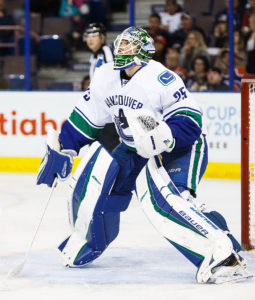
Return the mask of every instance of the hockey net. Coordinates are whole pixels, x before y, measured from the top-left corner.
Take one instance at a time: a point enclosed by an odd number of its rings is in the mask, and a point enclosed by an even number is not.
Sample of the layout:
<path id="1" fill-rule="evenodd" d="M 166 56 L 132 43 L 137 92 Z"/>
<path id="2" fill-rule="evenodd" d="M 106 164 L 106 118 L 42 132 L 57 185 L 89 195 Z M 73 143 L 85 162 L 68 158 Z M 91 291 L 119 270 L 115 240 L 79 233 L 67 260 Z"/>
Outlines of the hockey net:
<path id="1" fill-rule="evenodd" d="M 255 249 L 255 75 L 245 75 L 242 80 L 241 95 L 241 202 L 242 200 L 241 207 L 242 212 L 241 219 L 241 233 L 242 245 L 245 250 Z"/>

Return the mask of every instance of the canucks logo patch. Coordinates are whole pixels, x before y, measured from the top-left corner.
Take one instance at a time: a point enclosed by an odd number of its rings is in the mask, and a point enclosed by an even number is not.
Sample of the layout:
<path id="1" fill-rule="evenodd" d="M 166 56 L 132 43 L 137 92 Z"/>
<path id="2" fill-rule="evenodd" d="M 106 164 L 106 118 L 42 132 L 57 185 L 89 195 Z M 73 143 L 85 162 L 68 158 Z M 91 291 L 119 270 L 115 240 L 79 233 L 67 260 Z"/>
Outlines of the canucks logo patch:
<path id="1" fill-rule="evenodd" d="M 173 74 L 168 71 L 166 71 L 162 72 L 162 73 L 158 75 L 158 79 L 160 83 L 166 86 L 170 84 L 171 83 L 176 80 L 176 78 Z"/>

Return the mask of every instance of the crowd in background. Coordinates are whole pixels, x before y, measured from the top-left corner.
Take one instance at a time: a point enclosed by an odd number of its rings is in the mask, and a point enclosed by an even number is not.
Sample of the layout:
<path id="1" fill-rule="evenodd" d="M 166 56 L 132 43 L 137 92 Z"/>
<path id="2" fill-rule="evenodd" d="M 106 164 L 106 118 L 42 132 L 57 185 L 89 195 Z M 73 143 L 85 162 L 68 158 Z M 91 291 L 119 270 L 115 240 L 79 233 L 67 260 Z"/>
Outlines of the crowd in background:
<path id="1" fill-rule="evenodd" d="M 229 0 L 225 0 L 225 8 L 213 15 L 213 20 L 208 31 L 196 24 L 196 18 L 187 11 L 178 3 L 182 1 L 172 0 L 166 0 L 163 10 L 153 12 L 148 18 L 148 23 L 145 28 L 155 41 L 156 52 L 154 58 L 181 76 L 190 91 L 222 90 L 229 90 L 228 9 Z M 109 0 L 100 1 L 86 0 L 46 0 L 42 1 L 30 0 L 31 17 L 39 15 L 43 18 L 48 16 L 67 17 L 71 19 L 71 28 L 67 38 L 69 57 L 76 51 L 90 49 L 84 40 L 84 33 L 91 22 L 103 23 L 108 31 L 110 27 L 110 11 L 117 8 L 124 9 L 127 1 Z M 255 75 L 255 0 L 233 0 L 234 10 L 233 16 L 234 20 L 234 91 L 240 90 L 241 77 L 247 72 Z M 15 15 L 11 15 L 5 8 L 5 0 L 0 0 L 0 25 L 14 25 L 17 18 L 17 10 Z M 13 31 L 0 31 L 0 43 L 7 43 L 13 35 Z M 41 38 L 38 33 L 31 31 L 31 36 L 37 44 Z M 0 55 L 6 55 L 8 48 L 0 48 Z"/>
<path id="2" fill-rule="evenodd" d="M 165 66 L 179 74 L 185 82 L 189 90 L 195 91 L 216 90 L 229 90 L 229 50 L 228 45 L 229 41 L 228 36 L 228 0 L 225 0 L 225 8 L 213 16 L 214 17 L 208 34 L 204 31 L 202 27 L 197 26 L 195 18 L 187 12 L 178 4 L 176 0 L 166 0 L 165 11 L 151 14 L 147 30 L 154 38 L 156 49 L 155 59 L 164 64 Z M 243 1 L 233 0 L 234 12 L 234 31 L 233 35 L 234 51 L 234 91 L 240 90 L 241 78 L 247 72 L 255 75 L 255 66 L 253 62 L 255 54 L 255 0 Z"/>

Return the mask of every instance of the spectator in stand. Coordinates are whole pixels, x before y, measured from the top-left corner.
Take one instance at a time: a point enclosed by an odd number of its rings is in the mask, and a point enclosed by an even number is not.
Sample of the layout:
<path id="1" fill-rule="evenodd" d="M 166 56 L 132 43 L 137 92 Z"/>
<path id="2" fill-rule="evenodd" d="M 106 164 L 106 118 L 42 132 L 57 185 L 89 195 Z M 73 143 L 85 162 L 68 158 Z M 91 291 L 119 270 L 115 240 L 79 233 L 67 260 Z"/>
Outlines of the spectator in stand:
<path id="1" fill-rule="evenodd" d="M 228 30 L 227 15 L 225 14 L 223 14 L 218 17 L 216 24 L 214 28 L 214 32 L 212 37 L 211 38 L 210 46 L 220 48 L 227 47 L 228 43 Z"/>
<path id="2" fill-rule="evenodd" d="M 254 27 L 254 31 L 251 32 L 249 39 L 247 43 L 247 51 L 248 55 L 247 64 L 247 72 L 253 74 L 255 74 L 255 29 Z"/>
<path id="3" fill-rule="evenodd" d="M 169 69 L 173 71 L 179 75 L 186 84 L 187 74 L 188 76 L 188 74 L 186 69 L 180 67 L 180 56 L 179 52 L 175 49 L 169 49 L 166 54 L 165 59 L 165 66 Z"/>
<path id="4" fill-rule="evenodd" d="M 171 46 L 172 42 L 172 38 L 168 31 L 162 28 L 161 18 L 159 14 L 153 13 L 155 14 L 151 14 L 149 18 L 149 24 L 145 29 L 150 35 L 153 39 L 157 36 L 162 36 L 165 38 L 167 46 Z"/>
<path id="5" fill-rule="evenodd" d="M 166 10 L 165 12 L 161 12 L 159 13 L 161 18 L 162 24 L 162 28 L 170 32 L 171 33 L 173 33 L 180 28 L 181 24 L 182 8 L 178 5 L 176 0 L 166 0 Z"/>
<path id="6" fill-rule="evenodd" d="M 252 32 L 254 32 L 255 22 L 255 0 L 249 0 L 248 3 L 248 7 L 244 12 L 242 20 L 242 25 L 241 30 L 245 37 L 249 38 Z"/>
<path id="7" fill-rule="evenodd" d="M 214 35 L 211 44 L 212 47 L 224 48 L 228 47 L 229 40 L 228 39 L 228 28 L 227 17 L 226 15 L 222 15 L 219 19 L 219 20 L 214 30 Z M 237 65 L 241 66 L 246 69 L 247 61 L 247 55 L 245 47 L 245 41 L 240 29 L 235 29 L 234 32 L 234 49 L 236 56 L 237 62 L 236 60 Z"/>
<path id="8" fill-rule="evenodd" d="M 89 79 L 92 80 L 95 69 L 101 66 L 102 64 L 113 61 L 113 56 L 112 51 L 110 47 L 106 45 L 106 30 L 105 26 L 101 23 L 91 23 L 87 28 L 84 33 L 84 40 L 92 53 L 90 59 L 90 70 Z M 99 141 L 111 152 L 119 143 L 119 137 L 116 131 L 114 123 L 108 123 L 101 132 L 99 137 Z"/>
<path id="9" fill-rule="evenodd" d="M 187 79 L 186 84 L 187 88 L 192 91 L 201 91 L 205 89 L 205 87 L 207 80 L 207 73 L 209 69 L 209 62 L 207 58 L 207 57 L 200 55 L 196 57 L 195 57 L 192 63 L 191 67 L 191 71 Z"/>
<path id="10" fill-rule="evenodd" d="M 62 17 L 72 17 L 76 15 L 81 15 L 81 14 L 78 7 L 76 5 L 74 1 L 75 0 L 62 0 L 59 12 L 59 16 Z"/>
<path id="11" fill-rule="evenodd" d="M 234 27 L 239 29 L 241 28 L 241 24 L 244 11 L 242 5 L 239 4 L 239 0 L 233 0 L 233 6 L 234 10 L 233 15 L 234 23 Z M 225 0 L 225 8 L 217 13 L 215 16 L 215 20 L 217 24 L 218 20 L 221 16 L 222 15 L 226 15 L 228 18 L 229 0 Z"/>
<path id="12" fill-rule="evenodd" d="M 90 77 L 91 76 L 87 75 L 83 77 L 81 84 L 81 90 L 84 91 L 89 88 L 90 82 Z"/>
<path id="13" fill-rule="evenodd" d="M 62 17 L 67 17 L 80 16 L 84 19 L 86 18 L 88 19 L 89 18 L 88 14 L 89 14 L 90 9 L 88 4 L 89 0 L 62 0 L 61 3 L 59 12 L 59 16 Z"/>
<path id="14" fill-rule="evenodd" d="M 88 4 L 88 0 L 62 0 L 61 5 L 59 12 L 60 17 L 70 17 L 72 22 L 71 27 L 71 31 L 69 35 L 68 35 L 70 42 L 69 48 L 70 47 L 71 48 L 71 52 L 74 52 L 83 48 L 83 33 L 87 25 L 88 25 L 89 15 L 90 10 Z"/>
<path id="15" fill-rule="evenodd" d="M 166 45 L 167 45 L 165 37 L 160 35 L 158 35 L 154 37 L 155 53 L 153 57 L 153 59 L 164 64 L 166 51 Z"/>
<path id="16" fill-rule="evenodd" d="M 172 36 L 172 38 L 173 42 L 172 47 L 176 48 L 180 49 L 179 48 L 183 47 L 185 41 L 187 37 L 188 33 L 195 30 L 200 32 L 203 36 L 205 40 L 205 35 L 203 30 L 195 25 L 194 20 L 190 15 L 186 13 L 182 13 L 181 20 L 181 27 L 177 31 L 176 30 Z"/>
<path id="17" fill-rule="evenodd" d="M 247 52 L 249 52 L 255 50 L 255 29 L 254 27 L 254 31 L 251 32 L 249 39 L 248 39 L 246 48 Z"/>
<path id="18" fill-rule="evenodd" d="M 73 0 L 74 4 L 78 7 L 81 14 L 83 15 L 87 15 L 89 12 L 89 4 L 90 0 Z"/>
<path id="19" fill-rule="evenodd" d="M 218 56 L 216 58 L 214 66 L 219 68 L 222 72 L 223 80 L 223 82 L 229 86 L 229 49 L 225 48 L 223 49 L 222 49 Z M 246 74 L 246 70 L 242 67 L 238 65 L 238 60 L 240 59 L 235 53 L 234 60 L 234 91 L 240 91 L 242 77 Z"/>
<path id="20" fill-rule="evenodd" d="M 222 73 L 220 69 L 215 67 L 211 67 L 213 68 L 210 68 L 207 74 L 207 82 L 205 86 L 205 90 L 214 91 L 225 91 L 229 90 L 229 86 L 228 86 L 223 82 Z"/>
<path id="21" fill-rule="evenodd" d="M 241 32 L 241 30 L 235 29 L 234 32 L 234 51 L 236 55 L 236 63 L 237 65 L 243 67 L 245 70 L 247 66 L 247 53 L 246 51 L 244 38 Z"/>
<path id="22" fill-rule="evenodd" d="M 248 58 L 247 59 L 247 66 L 246 68 L 248 73 L 255 74 L 255 0 L 250 0 L 249 7 L 244 14 L 242 26 L 242 32 L 246 33 L 247 42 L 246 49 Z"/>
<path id="23" fill-rule="evenodd" d="M 196 56 L 201 55 L 206 56 L 209 60 L 209 56 L 207 52 L 207 47 L 205 43 L 204 39 L 202 35 L 199 31 L 190 31 L 187 36 L 187 38 L 182 49 L 181 50 L 181 57 L 180 55 L 181 61 L 181 66 L 186 69 L 187 69 L 188 73 L 191 69 L 191 66 L 192 62 Z"/>
<path id="24" fill-rule="evenodd" d="M 79 50 L 83 49 L 84 46 L 83 41 L 83 33 L 85 29 L 87 24 L 86 23 L 82 17 L 81 15 L 73 15 L 72 18 L 71 31 L 69 35 L 70 39 L 70 43 L 71 51 L 74 52 L 77 50 Z"/>
<path id="25" fill-rule="evenodd" d="M 5 6 L 5 2 L 4 0 L 0 0 L 0 26 L 8 25 L 12 26 L 16 24 L 14 22 L 13 16 L 6 11 Z M 0 33 L 0 43 L 6 43 L 10 42 L 10 38 L 13 37 L 13 30 L 1 30 Z M 4 55 L 8 54 L 8 48 L 0 48 L 0 56 L 4 56 Z"/>

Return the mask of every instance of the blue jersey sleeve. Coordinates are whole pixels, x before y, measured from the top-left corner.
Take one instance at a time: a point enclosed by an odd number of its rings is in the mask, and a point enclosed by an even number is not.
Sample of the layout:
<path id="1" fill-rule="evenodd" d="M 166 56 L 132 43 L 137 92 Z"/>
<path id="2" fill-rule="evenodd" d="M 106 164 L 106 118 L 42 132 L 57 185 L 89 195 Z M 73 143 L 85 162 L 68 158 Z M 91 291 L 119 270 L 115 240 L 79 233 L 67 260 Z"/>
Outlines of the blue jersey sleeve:
<path id="1" fill-rule="evenodd" d="M 183 115 L 175 115 L 167 120 L 166 122 L 170 128 L 172 132 L 173 137 L 174 137 L 176 142 L 175 149 L 184 148 L 182 147 L 190 146 L 198 139 L 201 134 L 202 131 L 200 127 L 191 119 L 190 118 Z"/>
<path id="2" fill-rule="evenodd" d="M 95 140 L 85 136 L 81 133 L 76 129 L 75 128 L 68 120 L 63 123 L 63 124 L 60 135 L 59 136 L 60 142 L 64 150 L 65 149 L 72 149 L 79 153 L 80 149 L 84 146 L 93 142 Z"/>

